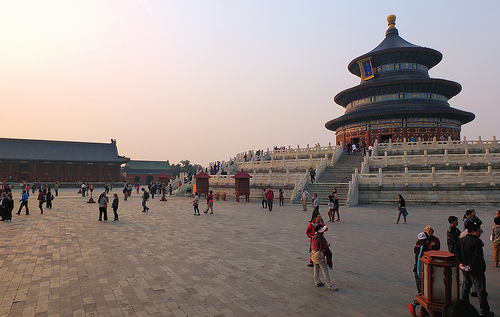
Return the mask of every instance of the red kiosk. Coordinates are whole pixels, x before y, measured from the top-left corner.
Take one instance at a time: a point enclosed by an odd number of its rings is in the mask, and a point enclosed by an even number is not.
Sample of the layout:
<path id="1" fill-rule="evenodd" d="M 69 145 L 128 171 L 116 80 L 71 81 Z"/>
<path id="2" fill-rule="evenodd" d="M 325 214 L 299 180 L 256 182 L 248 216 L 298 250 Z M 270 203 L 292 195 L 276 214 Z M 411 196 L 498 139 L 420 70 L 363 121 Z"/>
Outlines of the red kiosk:
<path id="1" fill-rule="evenodd" d="M 209 180 L 210 176 L 206 173 L 202 171 L 195 176 L 194 177 L 196 180 L 196 190 L 200 195 L 204 193 L 205 197 L 208 195 L 209 191 Z"/>
<path id="2" fill-rule="evenodd" d="M 242 170 L 232 177 L 233 178 L 235 179 L 235 197 L 237 202 L 239 202 L 239 196 L 243 196 L 244 195 L 247 202 L 249 201 L 250 189 L 250 179 L 252 176 Z"/>
<path id="3" fill-rule="evenodd" d="M 162 201 L 167 201 L 166 197 L 165 199 L 166 189 L 166 185 L 171 177 L 163 172 L 157 176 L 157 178 L 159 182 L 159 186 L 161 186 L 162 192 L 162 198 L 159 200 Z"/>

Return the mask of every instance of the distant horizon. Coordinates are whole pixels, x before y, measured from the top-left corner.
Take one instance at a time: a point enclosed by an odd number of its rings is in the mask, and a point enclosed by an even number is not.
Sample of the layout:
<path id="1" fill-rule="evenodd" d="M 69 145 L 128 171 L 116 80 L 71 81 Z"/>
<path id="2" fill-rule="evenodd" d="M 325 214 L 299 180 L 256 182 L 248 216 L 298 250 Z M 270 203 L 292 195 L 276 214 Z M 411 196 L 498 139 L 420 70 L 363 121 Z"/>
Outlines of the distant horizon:
<path id="1" fill-rule="evenodd" d="M 413 44 L 434 49 L 444 54 L 442 61 L 428 72 L 431 77 L 454 81 L 462 85 L 462 91 L 448 102 L 451 107 L 474 113 L 477 119 L 462 126 L 461 139 L 492 139 L 497 124 L 495 91 L 500 87 L 499 66 L 495 61 L 494 53 L 500 50 L 496 17 L 500 9 L 500 2 L 492 1 L 479 4 L 473 2 L 448 0 L 432 3 L 432 10 L 416 10 L 413 4 L 397 1 L 383 0 L 375 6 L 370 2 L 271 2 L 258 0 L 250 2 L 190 1 L 138 1 L 134 0 L 69 2 L 60 0 L 45 2 L 27 0 L 0 3 L 0 35 L 3 39 L 0 64 L 3 81 L 0 90 L 6 111 L 2 136 L 8 138 L 107 143 L 116 138 L 120 155 L 139 160 L 166 161 L 175 164 L 184 159 L 203 166 L 215 161 L 227 160 L 240 152 L 283 146 L 289 147 L 335 143 L 335 133 L 325 128 L 325 123 L 342 115 L 346 110 L 332 101 L 336 94 L 359 84 L 359 79 L 346 69 L 350 61 L 370 51 L 383 41 L 387 27 L 386 17 L 391 14 L 397 15 L 396 26 L 402 38 Z"/>

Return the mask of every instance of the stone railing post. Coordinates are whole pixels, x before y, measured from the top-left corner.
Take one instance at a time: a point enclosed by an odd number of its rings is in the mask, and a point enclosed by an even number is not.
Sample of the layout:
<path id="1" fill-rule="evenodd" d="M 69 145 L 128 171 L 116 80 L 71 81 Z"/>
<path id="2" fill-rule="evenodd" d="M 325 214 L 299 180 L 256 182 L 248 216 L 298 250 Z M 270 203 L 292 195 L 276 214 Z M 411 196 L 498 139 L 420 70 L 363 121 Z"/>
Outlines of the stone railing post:
<path id="1" fill-rule="evenodd" d="M 405 165 L 406 166 L 408 166 L 409 162 L 409 158 L 407 154 L 407 150 L 405 149 L 403 153 L 403 157 Z"/>
<path id="2" fill-rule="evenodd" d="M 381 187 L 383 183 L 383 177 L 382 168 L 379 168 L 378 179 L 378 183 L 379 187 Z"/>
<path id="3" fill-rule="evenodd" d="M 376 139 L 373 146 L 372 156 L 378 156 L 378 140 Z"/>
<path id="4" fill-rule="evenodd" d="M 466 162 L 467 166 L 470 166 L 471 162 L 470 163 L 469 150 L 468 148 L 465 148 L 465 152 L 464 154 L 465 164 Z"/>
<path id="5" fill-rule="evenodd" d="M 445 149 L 444 156 L 444 162 L 446 165 L 447 166 L 451 165 L 449 164 L 449 160 L 448 149 Z"/>
<path id="6" fill-rule="evenodd" d="M 408 187 L 409 183 L 409 178 L 408 167 L 405 167 L 405 186 Z"/>
<path id="7" fill-rule="evenodd" d="M 433 186 L 434 187 L 438 186 L 437 185 L 436 176 L 435 170 L 435 167 L 432 167 L 431 170 L 431 178 Z"/>
<path id="8" fill-rule="evenodd" d="M 386 150 L 384 153 L 384 164 L 386 168 L 388 165 L 388 154 Z"/>
<path id="9" fill-rule="evenodd" d="M 423 163 L 425 167 L 426 165 L 427 167 L 429 158 L 428 156 L 427 149 L 425 149 L 424 152 L 423 157 L 424 155 L 423 159 Z"/>
<path id="10" fill-rule="evenodd" d="M 465 186 L 463 171 L 463 167 L 461 165 L 459 168 L 459 180 L 462 186 Z"/>
<path id="11" fill-rule="evenodd" d="M 485 155 L 485 161 L 488 165 L 489 168 L 491 165 L 491 160 L 490 149 L 488 148 L 486 148 Z"/>
<path id="12" fill-rule="evenodd" d="M 272 172 L 272 170 L 269 170 L 269 186 L 271 186 L 273 177 Z"/>

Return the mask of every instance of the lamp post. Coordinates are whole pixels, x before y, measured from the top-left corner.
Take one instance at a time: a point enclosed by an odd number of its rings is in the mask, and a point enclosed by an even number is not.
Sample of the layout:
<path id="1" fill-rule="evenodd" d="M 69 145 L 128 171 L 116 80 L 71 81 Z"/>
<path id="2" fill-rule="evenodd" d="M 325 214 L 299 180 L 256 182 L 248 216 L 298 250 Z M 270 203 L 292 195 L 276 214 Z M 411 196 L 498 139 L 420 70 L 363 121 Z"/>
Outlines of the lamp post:
<path id="1" fill-rule="evenodd" d="M 422 293 L 417 295 L 416 299 L 422 306 L 426 308 L 433 317 L 441 316 L 445 306 L 450 302 L 459 298 L 459 263 L 454 254 L 444 251 L 426 251 L 420 259 L 423 264 L 421 268 L 422 272 L 422 286 L 421 284 Z"/>
<path id="2" fill-rule="evenodd" d="M 91 196 L 88 202 L 86 203 L 95 203 L 95 199 L 94 201 L 93 196 L 94 184 L 89 184 L 89 188 L 91 193 Z"/>

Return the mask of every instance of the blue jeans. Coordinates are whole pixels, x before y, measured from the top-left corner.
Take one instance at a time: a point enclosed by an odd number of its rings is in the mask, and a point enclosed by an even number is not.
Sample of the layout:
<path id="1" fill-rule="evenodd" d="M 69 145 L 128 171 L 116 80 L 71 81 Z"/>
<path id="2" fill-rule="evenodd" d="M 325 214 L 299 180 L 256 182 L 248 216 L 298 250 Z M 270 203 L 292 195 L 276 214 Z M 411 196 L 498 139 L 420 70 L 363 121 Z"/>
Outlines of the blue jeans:
<path id="1" fill-rule="evenodd" d="M 149 209 L 146 205 L 146 200 L 142 200 L 143 212 L 150 210 Z"/>
<path id="2" fill-rule="evenodd" d="M 469 302 L 469 296 L 470 290 L 473 284 L 475 286 L 478 297 L 480 308 L 480 313 L 485 314 L 490 311 L 490 307 L 487 300 L 486 284 L 486 280 L 484 272 L 476 276 L 472 276 L 470 272 L 463 272 L 464 279 L 462 289 L 462 299 L 467 302 Z"/>

